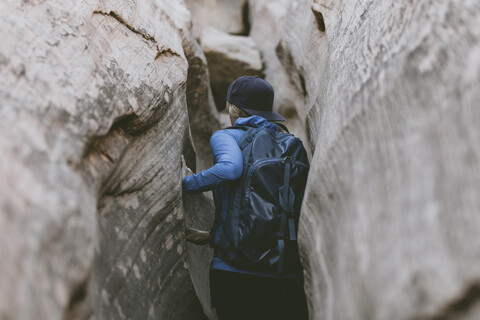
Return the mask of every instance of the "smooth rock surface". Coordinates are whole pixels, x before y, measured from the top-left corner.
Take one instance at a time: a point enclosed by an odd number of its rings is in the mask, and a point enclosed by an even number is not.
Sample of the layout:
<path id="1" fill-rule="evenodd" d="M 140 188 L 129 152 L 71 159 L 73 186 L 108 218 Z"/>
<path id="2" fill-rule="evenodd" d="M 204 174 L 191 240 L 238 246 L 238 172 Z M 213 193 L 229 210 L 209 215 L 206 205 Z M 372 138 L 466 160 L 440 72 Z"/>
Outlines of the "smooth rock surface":
<path id="1" fill-rule="evenodd" d="M 228 87 L 234 80 L 241 76 L 263 76 L 262 71 L 263 67 L 260 53 L 255 43 L 250 37 L 240 36 L 233 36 L 209 27 L 203 31 L 201 39 L 201 45 L 204 53 L 207 59 L 210 76 L 211 86 L 217 109 L 222 111 L 225 107 L 225 98 Z"/>
<path id="2" fill-rule="evenodd" d="M 196 38 L 200 38 L 204 28 L 209 27 L 213 27 L 229 34 L 244 35 L 248 34 L 249 25 L 248 24 L 248 0 L 185 0 L 185 2 L 192 14 L 193 32 Z"/>
<path id="3" fill-rule="evenodd" d="M 440 2 L 402 1 L 395 2 L 298 0 L 290 2 L 275 52 L 298 88 L 303 88 L 308 127 L 314 153 L 301 220 L 300 241 L 306 273 L 306 285 L 312 319 L 344 320 L 351 319 L 479 319 L 480 247 L 480 148 L 479 105 L 480 97 L 480 2 L 453 0 Z"/>
<path id="4" fill-rule="evenodd" d="M 182 4 L 168 1 L 45 1 L 1 2 L 0 7 L 2 45 L 0 49 L 0 148 L 2 155 L 0 170 L 0 253 L 0 319 L 202 319 L 203 313 L 190 279 L 185 250 L 180 164 L 182 153 L 190 167 L 195 167 L 195 152 L 189 133 L 187 109 L 187 91 L 208 110 L 208 94 L 200 96 L 200 92 L 208 92 L 208 86 L 187 89 L 189 60 L 203 55 L 191 53 L 196 45 L 190 32 L 190 14 Z M 202 77 L 201 70 L 194 76 Z"/>

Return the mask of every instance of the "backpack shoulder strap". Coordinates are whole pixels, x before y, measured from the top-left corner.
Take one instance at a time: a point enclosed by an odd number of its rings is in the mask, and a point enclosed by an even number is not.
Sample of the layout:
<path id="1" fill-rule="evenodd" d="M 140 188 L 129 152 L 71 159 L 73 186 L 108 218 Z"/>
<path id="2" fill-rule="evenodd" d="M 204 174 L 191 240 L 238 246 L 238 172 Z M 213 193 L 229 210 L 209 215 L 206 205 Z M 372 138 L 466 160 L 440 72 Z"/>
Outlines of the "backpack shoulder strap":
<path id="1" fill-rule="evenodd" d="M 280 123 L 275 123 L 276 125 L 288 133 L 290 133 L 288 129 L 284 124 Z"/>
<path id="2" fill-rule="evenodd" d="M 233 126 L 225 128 L 226 129 L 239 129 L 244 130 L 244 132 L 238 142 L 240 149 L 242 150 L 252 141 L 254 136 L 260 131 L 264 129 L 265 128 L 250 127 L 252 126 L 235 125 L 237 126 Z"/>
<path id="3" fill-rule="evenodd" d="M 224 129 L 241 129 L 247 131 L 249 129 L 254 128 L 252 127 L 239 125 L 237 126 L 231 126 Z M 273 123 L 276 125 L 280 128 L 284 130 L 285 132 L 290 133 L 288 129 L 284 124 L 280 123 Z"/>
<path id="4" fill-rule="evenodd" d="M 226 128 L 223 129 L 241 129 L 245 131 L 246 131 L 250 129 L 254 127 L 252 127 L 239 125 L 237 126 L 230 126 Z"/>

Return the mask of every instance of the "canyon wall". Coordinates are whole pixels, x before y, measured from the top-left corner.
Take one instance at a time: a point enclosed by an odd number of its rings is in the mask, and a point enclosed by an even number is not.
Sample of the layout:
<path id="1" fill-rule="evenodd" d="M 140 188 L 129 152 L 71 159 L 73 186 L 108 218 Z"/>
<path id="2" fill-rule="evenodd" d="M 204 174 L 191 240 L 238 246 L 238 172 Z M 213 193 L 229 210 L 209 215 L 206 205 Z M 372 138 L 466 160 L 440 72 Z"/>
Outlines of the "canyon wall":
<path id="1" fill-rule="evenodd" d="M 216 318 L 209 305 L 208 268 L 211 252 L 208 248 L 184 244 L 184 224 L 207 230 L 212 225 L 212 200 L 209 195 L 182 195 L 180 181 L 185 171 L 181 163 L 182 154 L 188 167 L 198 171 L 211 165 L 208 139 L 223 123 L 211 91 L 209 69 L 201 44 L 196 41 L 208 25 L 235 36 L 220 36 L 232 43 L 223 52 L 236 53 L 235 46 L 248 42 L 250 55 L 262 58 L 261 72 L 276 90 L 275 109 L 286 116 L 288 126 L 310 146 L 312 164 L 302 211 L 300 241 L 311 318 L 329 320 L 442 319 L 478 319 L 480 315 L 480 241 L 477 236 L 480 229 L 480 109 L 480 3 L 476 0 L 374 2 L 365 0 L 269 0 L 185 1 L 192 14 L 181 1 L 153 0 L 133 2 L 88 0 L 84 1 L 33 0 L 1 3 L 0 52 L 0 209 L 0 319 L 189 319 Z M 210 50 L 215 58 L 219 56 L 215 44 Z"/>
<path id="2" fill-rule="evenodd" d="M 195 168 L 195 153 L 190 134 L 187 108 L 206 117 L 215 110 L 211 97 L 205 59 L 191 32 L 191 16 L 182 3 L 166 1 L 119 2 L 115 1 L 7 1 L 0 4 L 1 27 L 0 68 L 0 149 L 2 154 L 0 172 L 0 253 L 0 319 L 200 319 L 204 317 L 189 275 L 184 238 L 184 215 L 181 190 L 181 157 L 183 153 L 189 167 Z M 193 123 L 190 130 L 210 136 L 215 124 L 213 120 L 209 124 Z M 196 142 L 201 149 L 207 142 L 201 135 L 197 135 Z"/>
<path id="3" fill-rule="evenodd" d="M 392 2 L 299 0 L 286 1 L 258 1 L 251 28 L 259 38 L 270 32 L 262 27 L 264 21 L 285 6 L 278 27 L 278 41 L 270 45 L 269 54 L 280 62 L 290 80 L 285 85 L 300 94 L 301 103 L 314 155 L 302 212 L 300 239 L 306 273 L 306 286 L 312 318 L 333 320 L 352 319 L 480 319 L 480 268 L 480 241 L 477 235 L 480 229 L 480 126 L 480 90 L 480 3 L 476 1 L 396 1 Z"/>

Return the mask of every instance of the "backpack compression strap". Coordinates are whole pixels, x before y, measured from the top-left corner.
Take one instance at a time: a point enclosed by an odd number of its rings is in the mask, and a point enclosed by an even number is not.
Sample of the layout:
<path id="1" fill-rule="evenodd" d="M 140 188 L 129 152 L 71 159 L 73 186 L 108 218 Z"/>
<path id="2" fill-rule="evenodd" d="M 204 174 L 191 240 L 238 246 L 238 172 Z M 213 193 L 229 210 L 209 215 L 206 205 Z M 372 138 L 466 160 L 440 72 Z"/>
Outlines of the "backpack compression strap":
<path id="1" fill-rule="evenodd" d="M 284 184 L 279 190 L 279 200 L 282 210 L 278 240 L 279 258 L 279 262 L 277 272 L 277 274 L 282 274 L 284 267 L 285 246 L 285 242 L 286 224 L 288 218 L 289 240 L 293 241 L 296 240 L 296 236 L 295 227 L 293 216 L 293 210 L 295 195 L 292 189 L 289 184 L 290 179 L 291 163 L 291 158 L 285 158 Z"/>

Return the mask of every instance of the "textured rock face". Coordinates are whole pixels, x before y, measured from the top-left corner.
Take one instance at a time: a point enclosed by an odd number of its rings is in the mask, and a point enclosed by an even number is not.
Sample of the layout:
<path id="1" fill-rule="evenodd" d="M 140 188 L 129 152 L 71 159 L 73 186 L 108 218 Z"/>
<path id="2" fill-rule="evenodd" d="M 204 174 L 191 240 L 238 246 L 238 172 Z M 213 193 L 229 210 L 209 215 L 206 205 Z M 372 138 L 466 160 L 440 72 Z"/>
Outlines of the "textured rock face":
<path id="1" fill-rule="evenodd" d="M 189 31 L 190 15 L 183 5 L 168 1 L 117 2 L 113 1 L 25 1 L 17 3 L 3 2 L 0 6 L 2 45 L 0 49 L 0 148 L 2 155 L 0 170 L 0 250 L 2 254 L 0 265 L 0 319 L 180 319 L 202 318 L 202 311 L 193 289 L 186 263 L 180 183 L 180 157 L 183 153 L 190 167 L 194 167 L 195 156 L 188 129 L 187 100 L 198 102 L 205 112 L 211 109 L 208 86 L 187 88 L 187 81 L 206 77 L 203 53 L 197 51 Z M 194 58 L 197 68 L 187 68 Z"/>
<path id="2" fill-rule="evenodd" d="M 187 94 L 187 100 L 190 128 L 196 151 L 196 167 L 190 167 L 199 171 L 207 168 L 211 166 L 213 162 L 213 157 L 211 153 L 209 142 L 211 136 L 216 130 L 220 129 L 219 116 L 217 112 L 210 87 L 210 81 L 206 59 L 198 43 L 194 41 L 184 41 L 185 45 L 187 57 L 189 64 L 188 71 Z"/>
<path id="3" fill-rule="evenodd" d="M 315 149 L 303 210 L 300 236 L 312 317 L 318 319 L 479 319 L 480 241 L 477 235 L 480 228 L 480 148 L 480 111 L 478 107 L 480 75 L 480 2 L 454 0 L 439 2 L 412 1 L 388 2 L 356 1 L 291 1 L 275 52 L 297 88 L 302 88 L 312 145 Z"/>
<path id="4" fill-rule="evenodd" d="M 209 305 L 208 266 L 212 252 L 205 248 L 184 245 L 183 223 L 202 229 L 210 229 L 213 207 L 208 195 L 181 196 L 180 186 L 182 153 L 190 168 L 204 169 L 211 164 L 207 139 L 220 126 L 208 83 L 207 60 L 189 30 L 191 17 L 183 5 L 174 1 L 49 1 L 1 2 L 0 53 L 0 209 L 0 319 L 202 319 L 202 309 L 210 319 L 216 319 Z M 480 319 L 480 239 L 480 182 L 480 109 L 480 5 L 477 0 L 416 1 L 250 0 L 251 38 L 241 38 L 261 53 L 266 78 L 276 89 L 276 107 L 300 129 L 306 126 L 314 155 L 302 214 L 300 240 L 306 274 L 306 286 L 312 319 L 356 319 Z M 246 33 L 244 1 L 186 1 L 194 15 L 196 37 L 210 20 L 223 32 Z M 201 44 L 207 52 L 221 51 L 220 43 L 206 40 Z"/>

